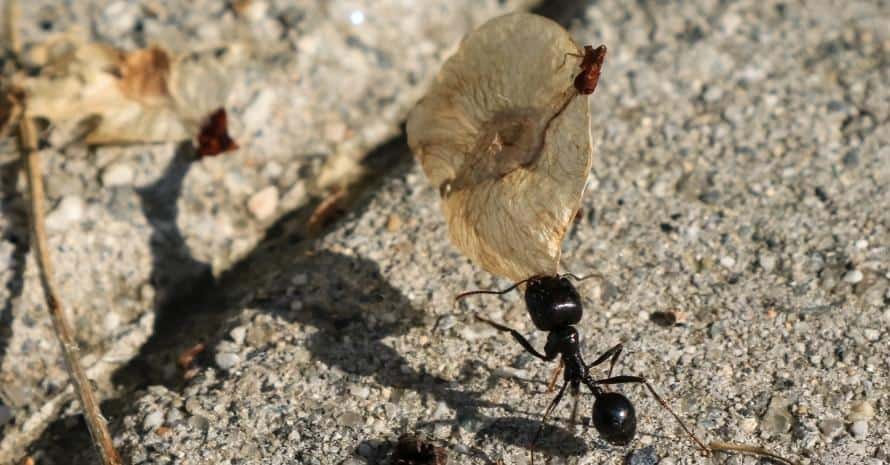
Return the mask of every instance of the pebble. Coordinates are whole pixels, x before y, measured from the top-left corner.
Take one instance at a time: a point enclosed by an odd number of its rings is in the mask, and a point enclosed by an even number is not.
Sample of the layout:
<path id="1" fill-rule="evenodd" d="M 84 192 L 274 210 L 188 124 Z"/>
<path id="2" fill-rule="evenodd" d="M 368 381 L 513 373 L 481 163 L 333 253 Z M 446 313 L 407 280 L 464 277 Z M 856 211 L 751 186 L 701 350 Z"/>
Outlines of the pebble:
<path id="1" fill-rule="evenodd" d="M 242 119 L 242 124 L 244 125 L 246 133 L 253 132 L 267 126 L 269 115 L 276 100 L 276 95 L 274 91 L 268 88 L 263 90 L 254 98 L 252 103 L 245 109 Z"/>
<path id="2" fill-rule="evenodd" d="M 275 212 L 278 206 L 279 194 L 277 187 L 273 186 L 269 186 L 252 195 L 249 199 L 247 205 L 249 211 L 257 220 L 264 220 L 270 218 Z"/>
<path id="3" fill-rule="evenodd" d="M 13 418 L 12 411 L 8 406 L 0 404 L 0 427 L 4 426 L 7 423 Z"/>
<path id="4" fill-rule="evenodd" d="M 374 456 L 375 451 L 374 447 L 368 441 L 364 441 L 358 445 L 357 451 L 358 455 L 366 458 L 370 458 Z"/>
<path id="5" fill-rule="evenodd" d="M 102 171 L 101 178 L 102 184 L 106 187 L 131 185 L 135 176 L 133 168 L 129 164 L 120 162 L 122 163 L 114 163 L 108 166 Z"/>
<path id="6" fill-rule="evenodd" d="M 742 420 L 740 425 L 741 429 L 747 433 L 753 433 L 756 429 L 758 425 L 757 419 L 753 417 L 749 417 Z"/>
<path id="7" fill-rule="evenodd" d="M 848 283 L 853 284 L 859 283 L 864 277 L 862 272 L 854 269 L 848 272 L 844 275 L 843 280 Z"/>
<path id="8" fill-rule="evenodd" d="M 215 362 L 218 367 L 222 369 L 227 371 L 231 369 L 240 363 L 240 358 L 238 354 L 226 352 L 220 352 L 215 355 Z"/>
<path id="9" fill-rule="evenodd" d="M 370 394 L 370 389 L 366 386 L 351 386 L 350 389 L 350 395 L 355 398 L 367 399 Z"/>
<path id="10" fill-rule="evenodd" d="M 880 338 L 880 331 L 876 329 L 872 328 L 867 328 L 863 330 L 863 336 L 870 342 L 877 342 Z"/>
<path id="11" fill-rule="evenodd" d="M 767 253 L 761 253 L 758 260 L 760 265 L 764 271 L 770 272 L 774 270 L 776 266 L 777 262 L 777 258 L 773 254 Z"/>
<path id="12" fill-rule="evenodd" d="M 190 427 L 197 430 L 205 430 L 209 428 L 210 422 L 207 418 L 201 415 L 194 415 L 189 418 L 187 422 Z"/>
<path id="13" fill-rule="evenodd" d="M 861 440 L 867 436 L 868 432 L 868 423 L 863 420 L 853 422 L 850 428 L 850 432 L 854 438 Z"/>
<path id="14" fill-rule="evenodd" d="M 736 262 L 736 261 L 733 257 L 727 256 L 725 256 L 720 259 L 720 264 L 725 268 L 730 269 L 735 266 Z"/>
<path id="15" fill-rule="evenodd" d="M 633 451 L 627 456 L 626 465 L 656 465 L 658 462 L 658 457 L 654 446 L 647 446 Z"/>
<path id="16" fill-rule="evenodd" d="M 246 338 L 247 330 L 245 326 L 239 326 L 234 328 L 230 331 L 230 335 L 233 341 L 238 345 L 242 345 Z"/>
<path id="17" fill-rule="evenodd" d="M 108 26 L 106 33 L 110 33 L 115 36 L 123 35 L 129 32 L 133 29 L 140 14 L 140 10 L 136 5 L 126 1 L 119 1 L 110 4 L 102 11 L 102 23 Z"/>
<path id="18" fill-rule="evenodd" d="M 357 412 L 350 411 L 341 415 L 340 422 L 343 426 L 348 427 L 356 427 L 362 425 L 364 422 L 364 418 Z"/>
<path id="19" fill-rule="evenodd" d="M 785 401 L 774 398 L 771 402 L 763 419 L 761 425 L 764 432 L 775 434 L 779 434 L 784 433 L 790 430 L 792 423 L 792 418 Z"/>
<path id="20" fill-rule="evenodd" d="M 120 325 L 121 321 L 121 317 L 117 312 L 113 311 L 108 311 L 105 315 L 103 319 L 103 327 L 106 332 L 110 333 L 114 333 Z"/>
<path id="21" fill-rule="evenodd" d="M 832 438 L 838 435 L 842 431 L 844 426 L 843 422 L 838 419 L 833 418 L 829 418 L 819 422 L 819 429 L 823 435 L 828 438 Z"/>
<path id="22" fill-rule="evenodd" d="M 79 196 L 65 196 L 53 210 L 46 217 L 45 222 L 47 229 L 58 231 L 63 230 L 77 222 L 83 218 L 85 211 L 85 203 Z"/>
<path id="23" fill-rule="evenodd" d="M 162 425 L 164 420 L 164 414 L 160 411 L 153 411 L 146 416 L 143 422 L 143 431 L 150 431 Z"/>

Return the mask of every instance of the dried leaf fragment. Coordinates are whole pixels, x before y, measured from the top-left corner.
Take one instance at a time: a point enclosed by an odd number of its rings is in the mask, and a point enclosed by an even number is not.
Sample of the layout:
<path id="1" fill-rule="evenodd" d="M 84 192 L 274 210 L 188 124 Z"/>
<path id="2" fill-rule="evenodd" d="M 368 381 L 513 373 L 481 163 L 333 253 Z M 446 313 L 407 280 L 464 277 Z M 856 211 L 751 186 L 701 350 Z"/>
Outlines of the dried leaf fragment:
<path id="1" fill-rule="evenodd" d="M 578 96 L 574 83 L 578 66 L 571 57 L 583 56 L 567 31 L 553 21 L 533 14 L 515 13 L 491 20 L 465 37 L 458 51 L 446 62 L 427 94 L 412 111 L 407 122 L 408 143 L 431 183 L 439 189 L 452 243 L 474 262 L 491 273 L 519 281 L 533 275 L 551 275 L 557 273 L 562 239 L 578 209 L 590 167 L 592 146 L 587 100 Z"/>
<path id="2" fill-rule="evenodd" d="M 27 116 L 44 118 L 59 126 L 86 126 L 85 142 L 91 144 L 178 141 L 194 137 L 205 118 L 223 105 L 228 85 L 224 74 L 212 60 L 197 61 L 174 57 L 164 49 L 153 47 L 126 52 L 104 44 L 85 42 L 71 37 L 64 36 L 40 45 L 41 55 L 47 58 L 38 76 L 24 80 L 23 85 L 28 95 Z"/>

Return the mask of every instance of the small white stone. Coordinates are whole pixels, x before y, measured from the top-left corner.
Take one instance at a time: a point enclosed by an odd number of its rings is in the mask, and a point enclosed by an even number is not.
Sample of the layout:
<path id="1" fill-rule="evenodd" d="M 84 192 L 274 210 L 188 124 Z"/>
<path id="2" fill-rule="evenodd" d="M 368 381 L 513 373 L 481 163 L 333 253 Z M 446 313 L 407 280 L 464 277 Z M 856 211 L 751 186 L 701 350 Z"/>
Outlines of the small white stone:
<path id="1" fill-rule="evenodd" d="M 134 179 L 134 172 L 132 167 L 126 163 L 113 163 L 105 168 L 102 172 L 101 179 L 104 187 L 131 185 Z"/>
<path id="2" fill-rule="evenodd" d="M 239 326 L 234 328 L 230 331 L 230 335 L 233 341 L 238 345 L 242 345 L 245 340 L 247 331 L 244 326 Z"/>
<path id="3" fill-rule="evenodd" d="M 283 171 L 283 167 L 278 163 L 274 161 L 269 161 L 263 168 L 262 172 L 263 176 L 269 179 L 276 179 L 280 177 Z"/>
<path id="4" fill-rule="evenodd" d="M 855 269 L 846 273 L 843 278 L 846 283 L 855 284 L 861 281 L 865 277 L 861 271 Z"/>
<path id="5" fill-rule="evenodd" d="M 121 321 L 120 315 L 114 311 L 109 311 L 104 315 L 103 322 L 103 326 L 105 330 L 110 333 L 114 332 L 119 326 Z"/>
<path id="6" fill-rule="evenodd" d="M 308 198 L 307 188 L 304 182 L 299 181 L 291 187 L 283 196 L 281 202 L 283 208 L 288 209 L 292 209 L 303 205 Z"/>
<path id="7" fill-rule="evenodd" d="M 246 133 L 251 133 L 265 127 L 268 123 L 269 116 L 277 98 L 276 93 L 272 90 L 267 88 L 259 92 L 259 93 L 250 105 L 246 108 L 242 117 L 242 124 L 244 125 Z"/>
<path id="8" fill-rule="evenodd" d="M 756 429 L 758 425 L 758 420 L 753 417 L 749 417 L 742 420 L 740 425 L 741 429 L 747 433 L 753 433 Z"/>
<path id="9" fill-rule="evenodd" d="M 240 363 L 240 358 L 238 354 L 225 352 L 220 352 L 215 355 L 215 362 L 218 367 L 224 370 L 229 370 L 233 368 Z"/>
<path id="10" fill-rule="evenodd" d="M 279 194 L 277 187 L 273 186 L 269 186 L 257 192 L 249 198 L 247 206 L 248 210 L 256 219 L 261 220 L 267 219 L 273 215 L 277 209 Z"/>
<path id="11" fill-rule="evenodd" d="M 83 218 L 85 211 L 85 205 L 83 200 L 77 196 L 65 196 L 56 207 L 53 211 L 48 214 L 45 220 L 46 227 L 50 230 L 58 231 L 63 230 L 77 222 Z"/>
<path id="12" fill-rule="evenodd" d="M 730 269 L 734 267 L 736 263 L 736 260 L 732 257 L 729 256 L 725 256 L 720 259 L 720 264 L 725 268 Z"/>
<path id="13" fill-rule="evenodd" d="M 150 431 L 162 425 L 164 420 L 164 416 L 162 412 L 158 411 L 154 411 L 145 416 L 143 424 L 143 431 Z"/>
<path id="14" fill-rule="evenodd" d="M 867 249 L 869 245 L 869 241 L 862 239 L 856 241 L 854 245 L 857 249 L 862 250 Z"/>
<path id="15" fill-rule="evenodd" d="M 761 253 L 758 260 L 760 265 L 765 271 L 770 272 L 774 270 L 776 266 L 777 262 L 777 258 L 773 254 L 769 253 Z"/>
<path id="16" fill-rule="evenodd" d="M 863 420 L 859 420 L 861 421 L 856 421 L 851 425 L 850 430 L 851 434 L 857 439 L 864 439 L 868 434 L 868 423 Z"/>
<path id="17" fill-rule="evenodd" d="M 366 399 L 370 394 L 370 389 L 366 386 L 359 385 L 355 385 L 350 387 L 350 395 L 356 398 Z"/>

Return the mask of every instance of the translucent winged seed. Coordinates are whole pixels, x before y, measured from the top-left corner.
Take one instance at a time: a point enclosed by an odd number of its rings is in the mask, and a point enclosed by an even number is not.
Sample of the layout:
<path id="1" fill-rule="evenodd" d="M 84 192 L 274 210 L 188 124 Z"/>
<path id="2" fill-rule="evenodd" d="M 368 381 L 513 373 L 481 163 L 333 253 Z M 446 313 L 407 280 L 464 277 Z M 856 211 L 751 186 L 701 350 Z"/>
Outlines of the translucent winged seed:
<path id="1" fill-rule="evenodd" d="M 579 48 L 561 26 L 545 18 L 519 12 L 491 20 L 466 37 L 458 51 L 444 65 L 434 84 L 408 117 L 408 142 L 431 183 L 439 189 L 451 240 L 469 258 L 489 272 L 517 281 L 536 274 L 556 274 L 562 239 L 579 206 L 590 167 L 592 146 L 587 98 L 578 98 L 573 86 L 578 59 L 565 54 L 580 54 Z"/>

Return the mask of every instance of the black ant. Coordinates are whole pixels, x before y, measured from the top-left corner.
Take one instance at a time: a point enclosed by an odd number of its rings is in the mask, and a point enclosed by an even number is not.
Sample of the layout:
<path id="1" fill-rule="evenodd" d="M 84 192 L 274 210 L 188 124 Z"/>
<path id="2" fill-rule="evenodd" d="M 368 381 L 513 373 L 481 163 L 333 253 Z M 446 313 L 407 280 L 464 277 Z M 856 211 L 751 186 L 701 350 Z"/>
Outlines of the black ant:
<path id="1" fill-rule="evenodd" d="M 590 45 L 585 45 L 583 55 L 572 53 L 567 53 L 566 56 L 573 56 L 583 58 L 579 66 L 582 70 L 574 80 L 574 86 L 579 93 L 586 95 L 592 94 L 595 90 L 600 76 L 607 50 L 605 44 L 595 48 Z"/>
<path id="2" fill-rule="evenodd" d="M 472 291 L 457 295 L 456 301 L 471 295 L 482 294 L 505 294 L 526 283 L 525 296 L 526 307 L 537 329 L 549 332 L 543 354 L 537 351 L 525 337 L 515 330 L 477 315 L 476 318 L 500 331 L 507 332 L 529 353 L 545 361 L 552 361 L 560 356 L 565 368 L 563 385 L 545 411 L 541 424 L 535 435 L 531 446 L 532 462 L 534 458 L 534 448 L 549 416 L 561 401 L 567 388 L 571 388 L 571 392 L 576 401 L 582 383 L 590 389 L 595 398 L 592 415 L 594 425 L 601 436 L 609 442 L 618 445 L 627 445 L 633 438 L 636 431 L 636 415 L 634 407 L 630 400 L 620 393 L 605 391 L 602 386 L 633 383 L 643 384 L 658 402 L 675 418 L 685 432 L 706 455 L 710 455 L 710 450 L 694 435 L 680 418 L 658 394 L 644 377 L 622 375 L 612 377 L 611 373 L 623 349 L 621 343 L 604 352 L 589 365 L 585 363 L 580 351 L 579 335 L 575 325 L 582 319 L 583 309 L 580 296 L 568 277 L 581 281 L 597 275 L 580 278 L 571 273 L 552 276 L 535 276 L 519 282 L 502 291 Z M 608 360 L 610 364 L 608 377 L 596 380 L 589 374 L 590 368 L 600 365 Z M 577 413 L 573 407 L 572 422 Z"/>

